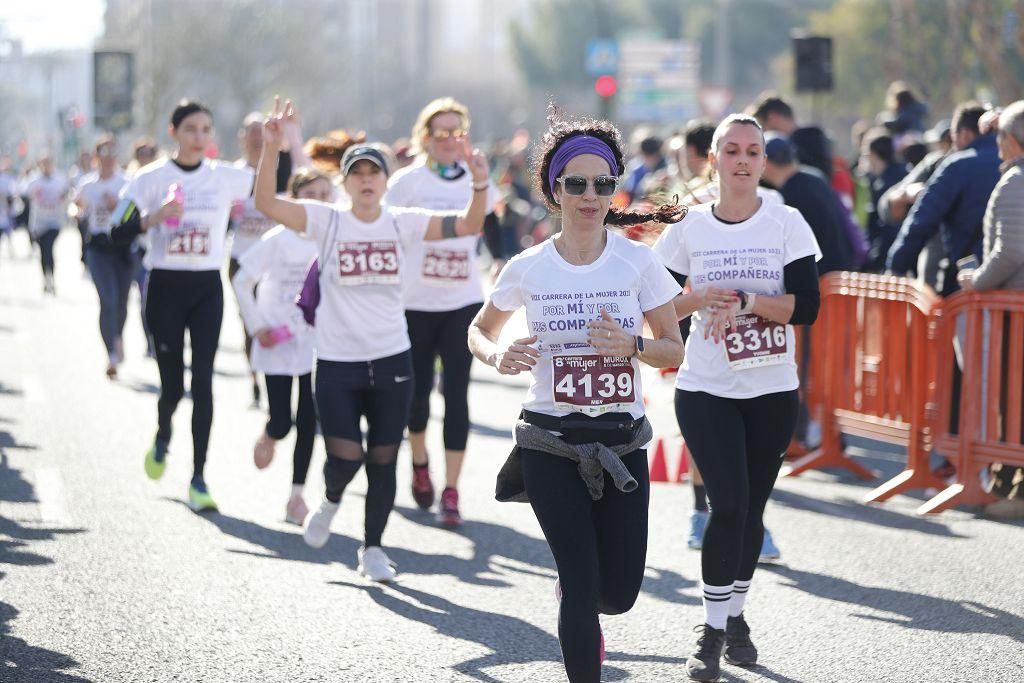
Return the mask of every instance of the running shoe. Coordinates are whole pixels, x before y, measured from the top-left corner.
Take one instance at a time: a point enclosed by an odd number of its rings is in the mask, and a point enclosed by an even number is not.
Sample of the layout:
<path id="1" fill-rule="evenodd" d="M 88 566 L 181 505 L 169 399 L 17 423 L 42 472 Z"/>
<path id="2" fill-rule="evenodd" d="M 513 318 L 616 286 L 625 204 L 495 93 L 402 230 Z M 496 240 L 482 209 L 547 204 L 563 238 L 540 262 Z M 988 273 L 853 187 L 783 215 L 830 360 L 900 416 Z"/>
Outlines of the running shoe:
<path id="1" fill-rule="evenodd" d="M 190 485 L 188 493 L 189 499 L 189 506 L 194 512 L 213 511 L 217 511 L 217 505 L 212 497 L 203 481 L 193 481 Z"/>
<path id="2" fill-rule="evenodd" d="M 600 651 L 600 663 L 603 664 L 606 659 L 606 654 L 605 641 L 602 628 L 599 620 Z M 556 578 L 554 586 L 554 589 L 556 601 L 560 609 L 560 605 L 562 598 L 562 592 L 560 584 L 560 579 Z"/>
<path id="3" fill-rule="evenodd" d="M 457 527 L 463 525 L 463 520 L 460 514 L 458 505 L 459 501 L 458 491 L 453 487 L 446 487 L 442 492 L 437 517 L 440 524 L 450 527 Z"/>
<path id="4" fill-rule="evenodd" d="M 705 510 L 695 510 L 690 513 L 690 528 L 687 543 L 688 548 L 699 550 L 702 548 L 703 537 L 708 520 L 709 512 Z"/>
<path id="5" fill-rule="evenodd" d="M 168 442 L 162 440 L 157 438 L 151 448 L 146 454 L 144 464 L 145 472 L 150 479 L 154 480 L 158 480 L 163 476 L 166 466 L 166 459 L 168 448 Z"/>
<path id="6" fill-rule="evenodd" d="M 116 380 L 118 377 L 118 373 L 116 365 L 111 361 L 108 365 L 105 372 L 106 376 L 109 380 Z"/>
<path id="7" fill-rule="evenodd" d="M 697 647 L 693 654 L 687 659 L 686 666 L 687 674 L 691 680 L 704 681 L 717 681 L 721 672 L 720 661 L 725 644 L 726 630 L 716 629 L 707 624 L 701 624 L 693 630 L 701 634 L 697 641 Z"/>
<path id="8" fill-rule="evenodd" d="M 255 466 L 259 469 L 263 469 L 270 465 L 275 453 L 276 441 L 269 436 L 264 429 L 261 433 L 254 446 L 253 455 Z"/>
<path id="9" fill-rule="evenodd" d="M 358 570 L 361 575 L 373 581 L 387 583 L 395 580 L 397 574 L 396 565 L 379 546 L 368 547 L 362 546 L 357 550 L 358 564 Z"/>
<path id="10" fill-rule="evenodd" d="M 340 503 L 334 503 L 325 499 L 317 509 L 309 514 L 306 521 L 303 538 L 307 545 L 314 548 L 322 548 L 327 542 L 330 536 L 330 527 L 333 517 L 337 513 Z"/>
<path id="11" fill-rule="evenodd" d="M 742 614 L 736 617 L 728 616 L 727 625 L 725 630 L 726 636 L 724 658 L 726 662 L 733 665 L 749 667 L 756 665 L 758 653 L 750 637 L 750 630 Z"/>
<path id="12" fill-rule="evenodd" d="M 435 490 L 430 478 L 428 465 L 420 466 L 413 465 L 412 495 L 418 507 L 424 510 L 428 510 L 433 504 L 435 497 Z"/>
<path id="13" fill-rule="evenodd" d="M 301 495 L 294 495 L 289 500 L 286 507 L 286 522 L 300 526 L 302 526 L 303 522 L 309 513 L 306 503 Z"/>
<path id="14" fill-rule="evenodd" d="M 781 554 L 778 548 L 774 543 L 769 531 L 765 528 L 761 551 L 759 555 L 758 562 L 763 563 L 777 561 L 781 558 Z"/>

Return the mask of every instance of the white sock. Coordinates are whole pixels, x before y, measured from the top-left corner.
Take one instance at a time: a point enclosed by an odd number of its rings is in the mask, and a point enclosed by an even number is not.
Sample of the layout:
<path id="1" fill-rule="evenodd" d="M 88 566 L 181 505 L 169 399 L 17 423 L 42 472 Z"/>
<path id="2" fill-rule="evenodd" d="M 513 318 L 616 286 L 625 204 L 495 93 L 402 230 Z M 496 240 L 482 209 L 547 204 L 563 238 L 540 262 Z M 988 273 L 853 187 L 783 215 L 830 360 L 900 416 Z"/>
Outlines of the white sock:
<path id="1" fill-rule="evenodd" d="M 291 487 L 291 497 L 296 497 L 302 495 L 304 491 L 304 484 L 293 484 Z"/>
<path id="2" fill-rule="evenodd" d="M 733 593 L 729 602 L 728 613 L 728 617 L 739 617 L 743 612 L 748 591 L 751 584 L 751 580 L 743 581 L 738 580 L 733 582 L 732 589 Z"/>
<path id="3" fill-rule="evenodd" d="M 713 586 L 702 582 L 703 594 L 702 600 L 705 616 L 705 623 L 716 629 L 725 630 L 733 590 L 731 585 L 721 586 Z"/>

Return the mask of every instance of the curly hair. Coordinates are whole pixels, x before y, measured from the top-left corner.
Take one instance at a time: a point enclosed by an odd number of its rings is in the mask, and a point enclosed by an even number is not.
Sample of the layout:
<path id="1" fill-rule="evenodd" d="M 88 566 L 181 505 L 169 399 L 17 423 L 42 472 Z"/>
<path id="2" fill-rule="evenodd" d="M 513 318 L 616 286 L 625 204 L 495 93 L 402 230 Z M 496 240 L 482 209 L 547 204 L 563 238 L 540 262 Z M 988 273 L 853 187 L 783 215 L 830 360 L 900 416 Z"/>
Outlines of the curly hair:
<path id="1" fill-rule="evenodd" d="M 581 117 L 564 117 L 553 103 L 548 106 L 548 129 L 533 151 L 533 182 L 535 187 L 543 196 L 550 211 L 559 214 L 560 208 L 547 181 L 551 162 L 557 150 L 570 138 L 582 135 L 594 137 L 607 144 L 612 151 L 620 175 L 625 166 L 622 151 L 622 137 L 617 128 L 608 121 Z M 631 226 L 647 222 L 668 223 L 677 223 L 686 215 L 687 207 L 674 203 L 665 203 L 648 210 L 609 208 L 605 224 L 617 226 Z"/>
<path id="2" fill-rule="evenodd" d="M 305 143 L 304 150 L 318 170 L 335 175 L 340 173 L 341 161 L 346 150 L 354 144 L 366 142 L 366 136 L 365 132 L 350 133 L 342 129 L 329 131 L 325 136 L 313 137 Z"/>

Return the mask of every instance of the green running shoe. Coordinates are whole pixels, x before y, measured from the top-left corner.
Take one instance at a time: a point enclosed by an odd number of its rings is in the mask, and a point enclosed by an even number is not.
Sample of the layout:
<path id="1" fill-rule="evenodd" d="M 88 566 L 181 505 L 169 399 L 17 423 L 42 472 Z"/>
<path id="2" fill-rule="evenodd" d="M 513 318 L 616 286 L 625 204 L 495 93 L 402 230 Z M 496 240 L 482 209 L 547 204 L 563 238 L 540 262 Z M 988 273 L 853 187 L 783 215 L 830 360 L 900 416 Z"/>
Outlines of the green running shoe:
<path id="1" fill-rule="evenodd" d="M 191 483 L 189 489 L 189 506 L 194 512 L 213 511 L 218 511 L 217 504 L 207 490 L 205 484 L 200 484 L 198 487 L 195 483 Z"/>
<path id="2" fill-rule="evenodd" d="M 146 454 L 144 464 L 145 473 L 151 480 L 159 480 L 163 475 L 166 468 L 166 460 L 168 443 L 156 438 L 152 447 Z"/>

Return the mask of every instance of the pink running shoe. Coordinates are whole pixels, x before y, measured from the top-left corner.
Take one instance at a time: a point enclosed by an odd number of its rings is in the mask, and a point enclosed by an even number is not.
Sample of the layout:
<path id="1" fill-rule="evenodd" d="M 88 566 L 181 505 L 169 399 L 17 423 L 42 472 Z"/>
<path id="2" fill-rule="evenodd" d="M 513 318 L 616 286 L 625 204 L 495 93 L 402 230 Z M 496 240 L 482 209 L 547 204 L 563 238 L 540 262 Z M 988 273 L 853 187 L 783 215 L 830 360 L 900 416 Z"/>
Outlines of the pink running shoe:
<path id="1" fill-rule="evenodd" d="M 428 466 L 419 467 L 414 465 L 413 470 L 412 495 L 418 507 L 424 510 L 428 510 L 433 504 L 435 496 L 435 490 L 430 478 Z"/>
<path id="2" fill-rule="evenodd" d="M 463 525 L 463 520 L 460 514 L 458 504 L 459 500 L 458 491 L 453 487 L 446 487 L 442 492 L 437 516 L 440 524 L 450 527 L 457 527 Z"/>

